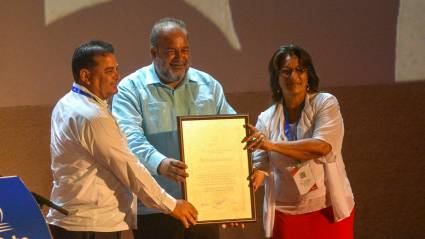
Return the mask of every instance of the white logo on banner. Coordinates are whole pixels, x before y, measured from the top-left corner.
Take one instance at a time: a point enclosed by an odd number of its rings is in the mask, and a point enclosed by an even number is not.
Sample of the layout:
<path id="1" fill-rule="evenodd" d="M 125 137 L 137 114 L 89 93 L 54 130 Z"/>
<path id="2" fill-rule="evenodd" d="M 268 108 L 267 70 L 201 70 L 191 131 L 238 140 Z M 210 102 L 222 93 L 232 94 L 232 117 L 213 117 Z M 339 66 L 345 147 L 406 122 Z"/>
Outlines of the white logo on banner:
<path id="1" fill-rule="evenodd" d="M 13 230 L 13 229 L 8 223 L 4 223 L 3 220 L 3 212 L 1 208 L 0 209 L 0 232 L 4 232 Z"/>

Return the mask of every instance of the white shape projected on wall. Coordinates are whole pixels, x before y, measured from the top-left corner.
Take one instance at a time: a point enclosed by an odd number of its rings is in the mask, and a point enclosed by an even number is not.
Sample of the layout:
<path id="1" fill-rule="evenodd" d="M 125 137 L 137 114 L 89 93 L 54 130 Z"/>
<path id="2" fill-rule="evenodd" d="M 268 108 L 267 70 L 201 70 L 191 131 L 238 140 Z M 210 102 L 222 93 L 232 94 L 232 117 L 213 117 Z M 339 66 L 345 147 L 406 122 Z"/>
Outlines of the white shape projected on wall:
<path id="1" fill-rule="evenodd" d="M 182 0 L 196 9 L 214 24 L 220 29 L 225 36 L 232 47 L 237 50 L 241 50 L 241 45 L 239 41 L 238 37 L 235 31 L 232 18 L 229 0 Z"/>
<path id="2" fill-rule="evenodd" d="M 396 50 L 395 78 L 397 82 L 405 82 L 410 81 L 425 80 L 425 13 L 425 0 L 401 0 L 400 3 L 397 29 Z"/>
<path id="3" fill-rule="evenodd" d="M 234 28 L 230 7 L 229 0 L 216 0 L 212 1 L 208 0 L 183 0 L 184 2 L 198 11 L 214 24 L 224 35 L 231 46 L 236 50 L 241 50 L 241 45 Z M 67 0 L 44 0 L 45 18 L 45 22 L 46 26 L 86 8 L 93 7 L 100 4 L 113 1 L 111 0 L 75 0 L 71 1 Z"/>
<path id="4" fill-rule="evenodd" d="M 56 21 L 66 17 L 78 11 L 104 3 L 113 1 L 111 0 L 75 0 L 71 1 L 67 0 L 44 0 L 45 18 L 45 24 L 48 25 Z"/>

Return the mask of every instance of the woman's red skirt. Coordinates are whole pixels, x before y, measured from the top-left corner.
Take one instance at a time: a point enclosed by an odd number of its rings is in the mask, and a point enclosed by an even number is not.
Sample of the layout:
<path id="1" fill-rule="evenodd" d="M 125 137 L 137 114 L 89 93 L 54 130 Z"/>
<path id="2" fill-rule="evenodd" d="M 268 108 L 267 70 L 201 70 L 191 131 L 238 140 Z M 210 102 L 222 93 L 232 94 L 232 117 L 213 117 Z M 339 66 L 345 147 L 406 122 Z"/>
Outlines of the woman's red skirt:
<path id="1" fill-rule="evenodd" d="M 353 239 L 354 209 L 349 217 L 338 222 L 334 222 L 332 207 L 328 207 L 315 212 L 296 215 L 291 215 L 276 211 L 273 232 L 273 239 Z"/>

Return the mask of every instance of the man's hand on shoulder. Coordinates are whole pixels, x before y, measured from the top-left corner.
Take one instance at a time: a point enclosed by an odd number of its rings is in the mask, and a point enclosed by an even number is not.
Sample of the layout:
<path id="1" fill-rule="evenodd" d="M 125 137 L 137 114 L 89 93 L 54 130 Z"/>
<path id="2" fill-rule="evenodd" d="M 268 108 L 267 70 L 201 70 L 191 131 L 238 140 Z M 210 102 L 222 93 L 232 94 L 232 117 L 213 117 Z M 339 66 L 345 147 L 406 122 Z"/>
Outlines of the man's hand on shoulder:
<path id="1" fill-rule="evenodd" d="M 189 228 L 190 225 L 196 225 L 197 217 L 198 212 L 197 211 L 194 207 L 193 205 L 186 201 L 182 200 L 177 200 L 177 203 L 174 209 L 171 213 L 171 215 L 181 221 L 185 228 Z"/>
<path id="2" fill-rule="evenodd" d="M 160 164 L 158 170 L 159 174 L 167 177 L 177 182 L 183 182 L 188 175 L 185 170 L 186 170 L 187 166 L 184 162 L 171 158 L 165 158 Z"/>

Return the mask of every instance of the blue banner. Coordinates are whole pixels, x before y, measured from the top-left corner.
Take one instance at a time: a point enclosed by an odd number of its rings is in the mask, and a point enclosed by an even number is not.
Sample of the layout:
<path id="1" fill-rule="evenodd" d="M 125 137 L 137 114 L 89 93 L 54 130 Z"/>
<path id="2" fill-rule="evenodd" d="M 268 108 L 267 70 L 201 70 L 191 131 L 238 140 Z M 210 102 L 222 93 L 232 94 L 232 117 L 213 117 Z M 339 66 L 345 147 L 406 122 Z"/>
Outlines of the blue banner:
<path id="1" fill-rule="evenodd" d="M 18 177 L 14 176 L 15 177 L 0 177 L 0 239 L 52 239 L 44 218 L 35 200 L 23 183 Z"/>

